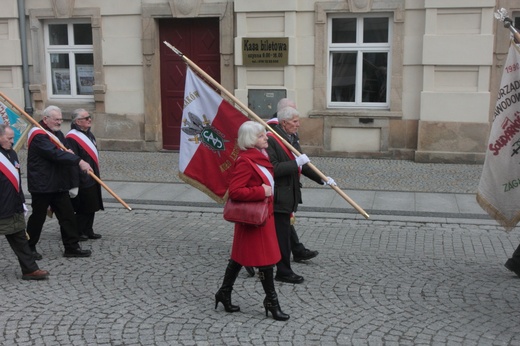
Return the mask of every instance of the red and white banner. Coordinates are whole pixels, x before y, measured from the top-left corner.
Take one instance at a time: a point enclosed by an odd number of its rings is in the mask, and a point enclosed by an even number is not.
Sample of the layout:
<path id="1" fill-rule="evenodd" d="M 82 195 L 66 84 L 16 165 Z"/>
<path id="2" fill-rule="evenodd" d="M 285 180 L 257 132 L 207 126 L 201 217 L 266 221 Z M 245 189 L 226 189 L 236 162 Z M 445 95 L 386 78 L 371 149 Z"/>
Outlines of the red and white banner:
<path id="1" fill-rule="evenodd" d="M 187 69 L 180 141 L 179 162 L 179 175 L 181 179 L 202 191 L 218 202 L 223 203 L 228 186 L 229 171 L 239 154 L 239 149 L 236 143 L 238 129 L 248 118 L 241 112 L 224 99 L 211 88 L 188 67 Z"/>
<path id="2" fill-rule="evenodd" d="M 492 124 L 483 170 L 478 189 L 477 200 L 480 206 L 501 225 L 508 231 L 512 230 L 520 220 L 520 50 L 513 42 L 509 49 L 508 56 L 503 69 L 502 78 L 494 112 L 494 120 Z"/>

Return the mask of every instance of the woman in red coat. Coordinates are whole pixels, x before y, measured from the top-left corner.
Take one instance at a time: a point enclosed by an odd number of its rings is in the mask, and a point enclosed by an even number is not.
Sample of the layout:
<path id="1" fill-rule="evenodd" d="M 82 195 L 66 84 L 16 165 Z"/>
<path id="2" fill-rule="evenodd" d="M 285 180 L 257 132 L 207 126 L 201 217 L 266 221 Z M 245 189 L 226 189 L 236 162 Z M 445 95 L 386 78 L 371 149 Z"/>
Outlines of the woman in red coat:
<path id="1" fill-rule="evenodd" d="M 253 121 L 247 121 L 240 126 L 238 133 L 238 145 L 242 151 L 234 164 L 229 187 L 229 198 L 238 201 L 259 201 L 269 197 L 269 215 L 265 224 L 259 227 L 245 224 L 235 224 L 234 235 L 231 256 L 224 277 L 223 284 L 215 296 L 215 309 L 220 301 L 227 312 L 235 312 L 240 311 L 239 306 L 232 305 L 231 294 L 234 283 L 242 266 L 259 267 L 259 275 L 266 297 L 263 303 L 267 316 L 269 310 L 275 320 L 286 320 L 290 317 L 281 311 L 274 286 L 273 267 L 281 258 L 274 222 L 272 198 L 274 182 L 273 175 L 273 168 L 265 150 L 268 146 L 266 131 L 262 125 Z"/>

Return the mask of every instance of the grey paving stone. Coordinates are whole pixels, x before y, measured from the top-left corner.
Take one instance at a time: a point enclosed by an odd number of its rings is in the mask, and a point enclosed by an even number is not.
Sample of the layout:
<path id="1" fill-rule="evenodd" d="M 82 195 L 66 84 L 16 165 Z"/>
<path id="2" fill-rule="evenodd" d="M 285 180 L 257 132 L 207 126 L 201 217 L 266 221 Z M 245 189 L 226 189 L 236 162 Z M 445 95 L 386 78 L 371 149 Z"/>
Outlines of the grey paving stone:
<path id="1" fill-rule="evenodd" d="M 97 213 L 95 227 L 103 239 L 81 243 L 84 248 L 92 249 L 93 257 L 80 259 L 64 259 L 56 219 L 47 220 L 38 249 L 45 256 L 38 264 L 51 272 L 50 280 L 41 282 L 22 282 L 18 265 L 5 240 L 0 244 L 0 286 L 0 345 L 368 345 L 520 345 L 517 329 L 520 279 L 502 266 L 520 241 L 518 232 L 505 233 L 479 209 L 473 198 L 482 167 L 475 165 L 418 164 L 404 161 L 327 158 L 311 158 L 314 164 L 337 181 L 360 206 L 370 211 L 372 217 L 367 220 L 338 195 L 303 178 L 304 203 L 297 214 L 297 230 L 305 246 L 321 251 L 318 257 L 306 263 L 294 263 L 294 270 L 306 278 L 302 285 L 276 283 L 282 309 L 291 315 L 290 321 L 282 322 L 265 317 L 262 288 L 258 279 L 241 272 L 235 285 L 232 301 L 242 307 L 239 313 L 226 313 L 221 306 L 214 310 L 214 294 L 221 283 L 232 240 L 233 227 L 221 217 L 222 207 L 197 190 L 181 182 L 177 175 L 178 154 L 101 152 L 103 177 L 118 194 L 132 201 L 133 212 L 126 211 L 105 192 L 107 211 Z"/>
<path id="2" fill-rule="evenodd" d="M 520 280 L 501 265 L 520 240 L 517 234 L 506 234 L 496 226 L 479 227 L 479 223 L 447 226 L 443 223 L 407 221 L 371 221 L 348 218 L 331 220 L 303 216 L 298 219 L 298 230 L 307 247 L 320 250 L 320 255 L 309 263 L 294 264 L 295 271 L 307 279 L 302 285 L 277 283 L 281 306 L 292 318 L 283 323 L 266 317 L 262 305 L 263 293 L 258 279 L 241 272 L 233 292 L 234 302 L 242 307 L 242 312 L 231 314 L 224 312 L 221 305 L 215 311 L 213 296 L 221 282 L 232 239 L 232 226 L 213 213 L 166 210 L 141 210 L 130 212 L 111 207 L 97 215 L 95 227 L 104 237 L 100 240 L 84 242 L 84 247 L 93 249 L 93 257 L 84 259 L 63 259 L 56 219 L 48 220 L 38 248 L 45 258 L 39 264 L 52 272 L 49 281 L 29 283 L 21 280 L 12 256 L 0 256 L 0 296 L 5 303 L 0 308 L 0 343 L 16 345 L 31 344 L 54 345 L 177 344 L 181 345 L 272 344 L 401 344 L 447 345 L 452 343 L 483 344 L 491 340 L 496 344 L 514 344 L 520 342 L 517 332 L 519 289 Z M 9 252 L 6 242 L 0 242 L 0 252 Z"/>

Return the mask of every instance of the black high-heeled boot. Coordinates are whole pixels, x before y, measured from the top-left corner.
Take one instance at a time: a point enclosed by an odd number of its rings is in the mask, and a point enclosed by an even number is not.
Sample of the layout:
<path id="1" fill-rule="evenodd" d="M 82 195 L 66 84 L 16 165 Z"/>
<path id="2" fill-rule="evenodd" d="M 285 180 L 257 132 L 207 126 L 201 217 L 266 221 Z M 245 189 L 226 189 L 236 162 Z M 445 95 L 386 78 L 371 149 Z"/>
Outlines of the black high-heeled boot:
<path id="1" fill-rule="evenodd" d="M 258 277 L 260 278 L 263 288 L 265 292 L 266 296 L 263 303 L 267 318 L 268 314 L 269 310 L 275 320 L 284 321 L 288 320 L 291 317 L 281 311 L 277 297 L 277 294 L 274 286 L 273 267 L 259 267 Z"/>
<path id="2" fill-rule="evenodd" d="M 218 291 L 215 295 L 215 310 L 217 307 L 219 302 L 221 302 L 226 312 L 236 312 L 240 311 L 240 307 L 232 304 L 231 299 L 231 294 L 233 287 L 235 281 L 243 265 L 241 265 L 234 261 L 235 260 L 230 259 L 227 266 L 224 277 L 222 285 Z"/>

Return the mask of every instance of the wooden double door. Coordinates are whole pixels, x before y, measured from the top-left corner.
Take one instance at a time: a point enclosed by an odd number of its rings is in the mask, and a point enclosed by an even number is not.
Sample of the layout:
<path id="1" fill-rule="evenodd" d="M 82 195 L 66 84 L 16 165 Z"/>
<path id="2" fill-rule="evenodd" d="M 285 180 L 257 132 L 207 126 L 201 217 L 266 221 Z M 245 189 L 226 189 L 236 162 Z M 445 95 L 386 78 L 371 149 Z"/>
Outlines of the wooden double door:
<path id="1" fill-rule="evenodd" d="M 160 40 L 161 44 L 160 55 L 161 96 L 163 149 L 170 150 L 178 150 L 179 148 L 186 72 L 187 67 L 183 60 L 162 42 L 166 41 L 174 46 L 220 84 L 220 65 L 219 22 L 218 18 L 185 18 L 181 19 L 159 19 Z"/>

